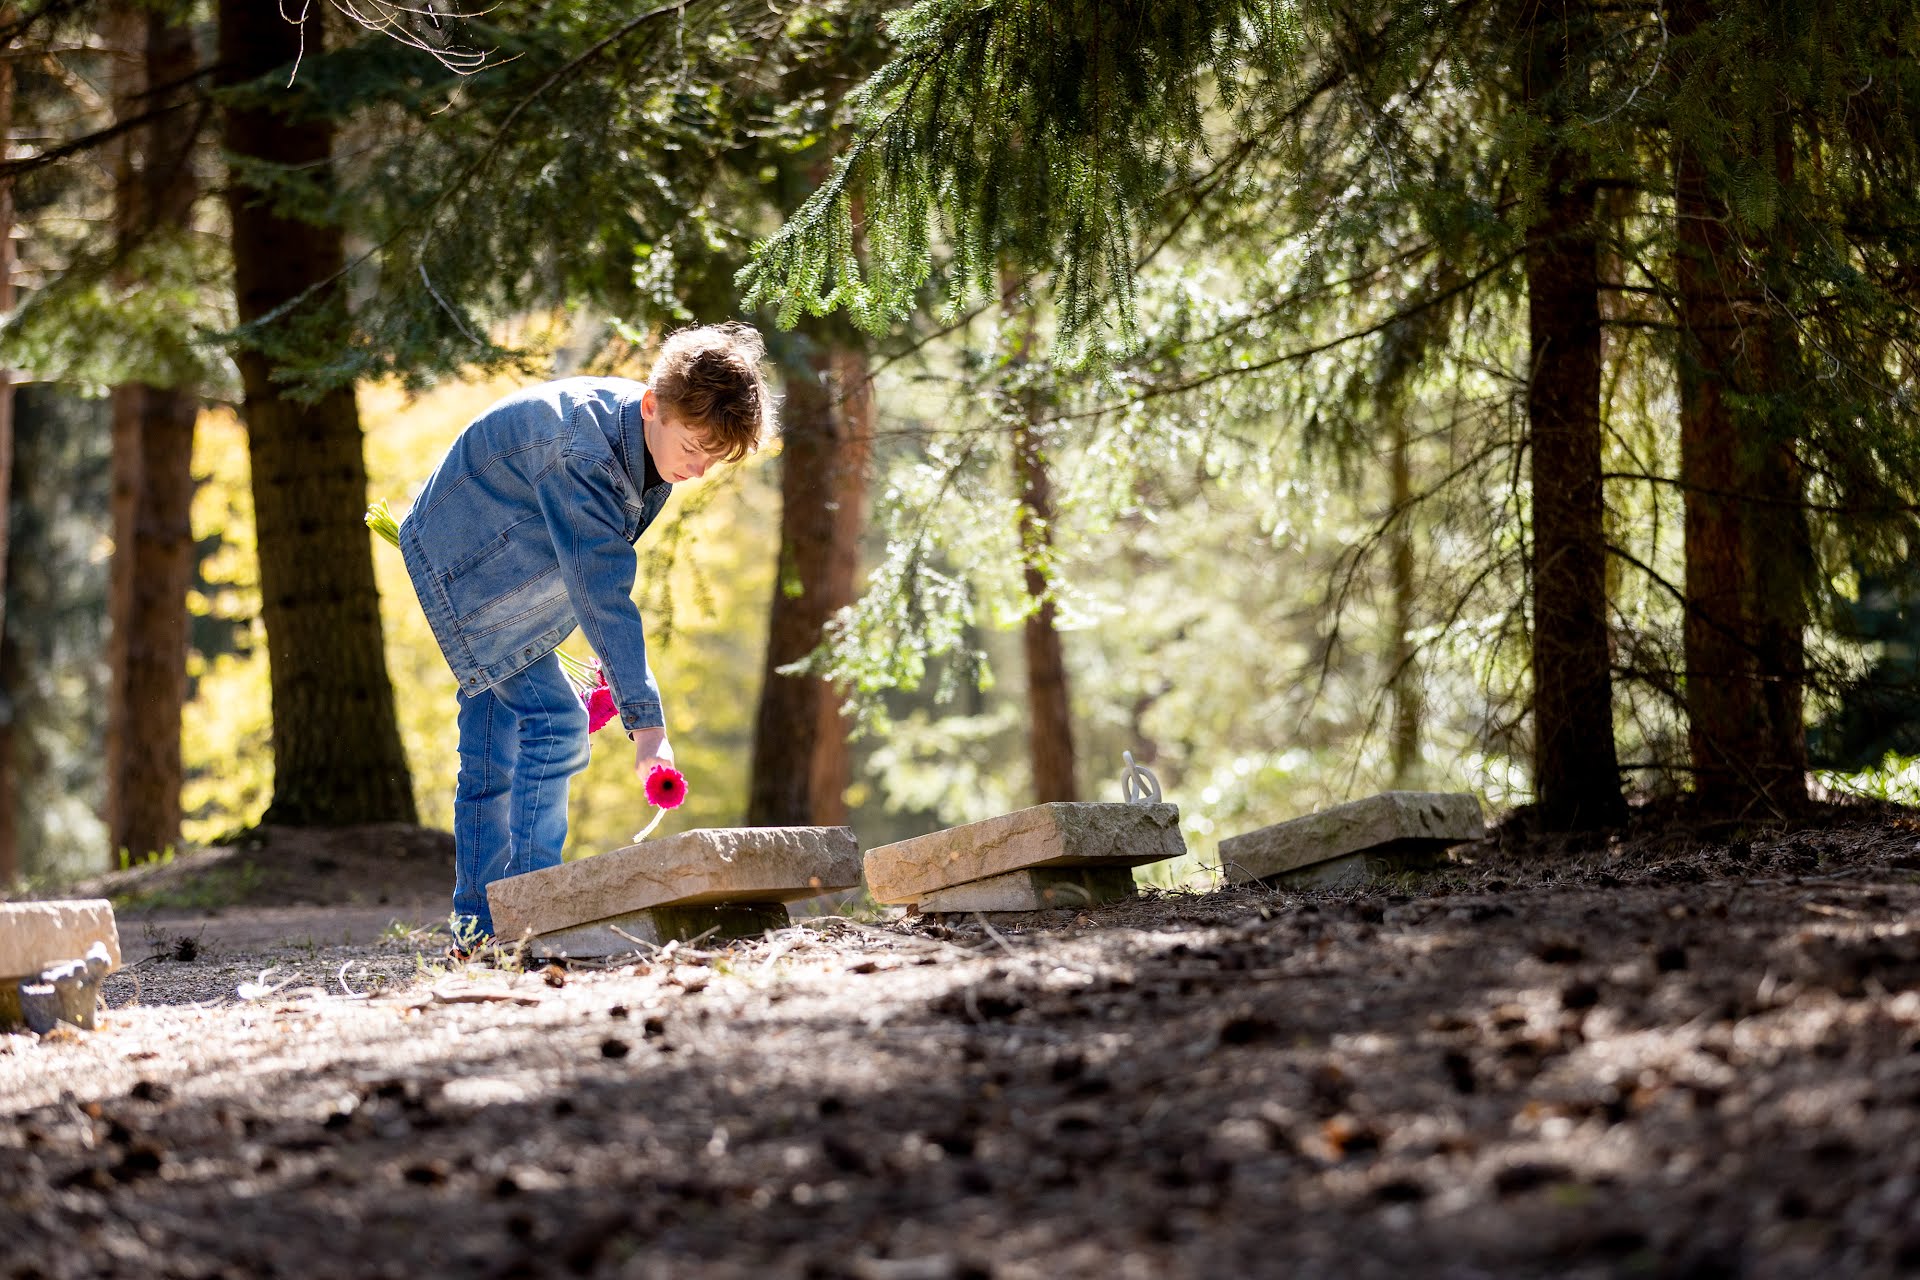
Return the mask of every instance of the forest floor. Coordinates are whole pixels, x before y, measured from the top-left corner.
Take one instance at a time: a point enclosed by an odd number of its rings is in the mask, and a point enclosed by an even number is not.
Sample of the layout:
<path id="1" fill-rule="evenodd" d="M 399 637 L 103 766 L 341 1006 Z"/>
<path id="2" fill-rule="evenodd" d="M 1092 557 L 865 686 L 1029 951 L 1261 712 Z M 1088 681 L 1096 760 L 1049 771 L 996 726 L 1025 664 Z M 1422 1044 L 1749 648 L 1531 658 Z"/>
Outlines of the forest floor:
<path id="1" fill-rule="evenodd" d="M 437 937 L 411 926 L 438 911 L 444 848 L 391 828 L 225 855 L 226 907 L 182 869 L 121 914 L 128 968 L 110 979 L 99 1029 L 0 1039 L 0 1274 L 16 1277 L 848 1277 L 854 1280 L 1235 1276 L 1892 1276 L 1920 1267 L 1920 815 L 1865 807 L 1825 810 L 1800 826 L 1713 833 L 1654 813 L 1590 847 L 1507 834 L 1464 849 L 1458 865 L 1371 891 L 1156 893 L 1130 904 L 1009 921 L 816 918 L 747 945 L 672 947 L 627 964 L 529 972 L 443 963 Z M 320 878 L 357 891 L 267 889 L 266 855 L 331 863 Z"/>

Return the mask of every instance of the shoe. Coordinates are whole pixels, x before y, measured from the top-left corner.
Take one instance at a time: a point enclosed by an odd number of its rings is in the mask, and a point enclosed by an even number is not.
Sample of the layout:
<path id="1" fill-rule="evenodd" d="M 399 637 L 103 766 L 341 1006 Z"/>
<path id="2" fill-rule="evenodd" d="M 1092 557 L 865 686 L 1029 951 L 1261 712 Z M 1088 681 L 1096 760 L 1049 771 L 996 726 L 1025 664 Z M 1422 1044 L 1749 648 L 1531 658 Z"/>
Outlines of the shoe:
<path id="1" fill-rule="evenodd" d="M 476 964 L 491 968 L 507 970 L 524 968 L 520 958 L 498 945 L 494 938 L 486 938 L 464 946 L 458 943 L 448 944 L 444 954 L 447 961 L 454 964 Z"/>

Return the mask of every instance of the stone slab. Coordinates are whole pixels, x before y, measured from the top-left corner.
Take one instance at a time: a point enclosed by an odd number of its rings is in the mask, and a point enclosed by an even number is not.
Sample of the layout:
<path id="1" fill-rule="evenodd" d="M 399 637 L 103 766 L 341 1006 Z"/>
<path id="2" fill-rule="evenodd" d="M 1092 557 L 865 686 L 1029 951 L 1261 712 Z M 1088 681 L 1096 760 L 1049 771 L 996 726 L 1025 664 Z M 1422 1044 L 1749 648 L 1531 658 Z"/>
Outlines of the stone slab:
<path id="1" fill-rule="evenodd" d="M 94 1028 L 100 983 L 114 968 L 106 942 L 95 940 L 83 958 L 50 965 L 32 977 L 0 979 L 0 1030 L 22 1025 L 36 1033 L 45 1033 L 62 1021 L 90 1030 Z"/>
<path id="2" fill-rule="evenodd" d="M 1425 863 L 1453 845 L 1482 838 L 1485 829 L 1478 799 L 1469 793 L 1388 792 L 1222 840 L 1219 853 L 1229 883 L 1275 882 L 1278 877 L 1341 860 L 1340 876 L 1366 878 L 1380 870 L 1398 870 Z M 1357 883 L 1349 877 L 1337 883 Z"/>
<path id="3" fill-rule="evenodd" d="M 615 919 L 652 908 L 737 903 L 783 903 L 857 885 L 861 876 L 858 843 L 848 827 L 764 827 L 756 828 L 698 829 L 630 846 L 493 883 L 487 891 L 497 937 L 506 942 Z"/>
<path id="4" fill-rule="evenodd" d="M 614 918 L 571 927 L 532 937 L 528 950 L 537 959 L 590 959 L 624 955 L 645 949 L 641 944 L 660 946 L 671 940 L 691 941 L 700 937 L 702 944 L 758 936 L 770 930 L 788 927 L 792 923 L 784 903 L 744 903 L 736 904 L 661 907 L 628 913 Z"/>
<path id="5" fill-rule="evenodd" d="M 865 854 L 867 885 L 875 900 L 885 903 L 916 903 L 930 893 L 1018 871 L 1043 867 L 1134 867 L 1175 857 L 1185 852 L 1176 806 L 1169 804 L 1055 802 L 872 849 Z"/>
<path id="6" fill-rule="evenodd" d="M 113 908 L 106 899 L 72 900 L 0 904 L 0 979 L 35 977 L 50 966 L 84 959 L 94 943 L 104 944 L 111 970 L 121 966 L 120 946 Z"/>
<path id="7" fill-rule="evenodd" d="M 1138 890 L 1130 868 L 1123 866 L 1102 866 L 1085 869 L 1047 868 L 1017 871 L 924 894 L 917 903 L 921 912 L 930 914 L 960 912 L 1022 912 L 1090 906 L 1133 897 Z"/>

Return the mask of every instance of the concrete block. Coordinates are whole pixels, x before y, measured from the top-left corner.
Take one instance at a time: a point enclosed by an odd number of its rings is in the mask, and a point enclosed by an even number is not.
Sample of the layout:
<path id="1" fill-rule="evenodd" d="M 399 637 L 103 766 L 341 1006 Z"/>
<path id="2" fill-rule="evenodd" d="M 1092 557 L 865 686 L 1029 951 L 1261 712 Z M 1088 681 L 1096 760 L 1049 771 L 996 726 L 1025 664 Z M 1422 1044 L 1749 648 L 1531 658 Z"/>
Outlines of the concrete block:
<path id="1" fill-rule="evenodd" d="M 780 904 L 859 884 L 860 855 L 853 832 L 847 827 L 770 827 L 762 828 L 699 829 L 619 849 L 493 883 L 488 890 L 496 934 L 503 942 L 616 920 L 655 908 L 706 906 L 731 903 Z"/>
<path id="2" fill-rule="evenodd" d="M 701 938 L 700 946 L 742 938 L 756 937 L 770 930 L 788 927 L 792 923 L 784 903 L 748 903 L 650 908 L 594 923 L 560 929 L 532 937 L 528 947 L 535 958 L 589 959 L 623 955 L 645 949 L 640 944 L 659 946 L 671 940 L 690 941 Z"/>
<path id="3" fill-rule="evenodd" d="M 1185 852 L 1176 806 L 1169 804 L 1079 803 L 1058 802 L 1036 806 L 991 819 L 871 849 L 864 857 L 868 888 L 878 902 L 918 903 L 931 893 L 1024 870 L 1046 867 L 1088 868 L 1137 866 L 1172 858 Z"/>
<path id="4" fill-rule="evenodd" d="M 1483 837 L 1484 825 L 1477 797 L 1464 793 L 1387 792 L 1220 841 L 1220 856 L 1229 883 L 1263 882 L 1308 887 L 1356 884 L 1379 874 L 1428 865 L 1450 846 Z"/>
<path id="5" fill-rule="evenodd" d="M 112 905 L 103 899 L 0 904 L 0 979 L 36 977 L 50 966 L 83 960 L 96 942 L 104 945 L 111 969 L 118 970 L 122 959 Z"/>
<path id="6" fill-rule="evenodd" d="M 113 969 L 105 942 L 94 941 L 84 958 L 49 966 L 34 978 L 0 980 L 0 1030 L 20 1025 L 42 1035 L 63 1021 L 91 1031 L 94 1027 L 101 980 Z"/>
<path id="7" fill-rule="evenodd" d="M 99 983 L 106 975 L 120 967 L 121 958 L 117 928 L 111 904 L 103 899 L 0 904 L 0 1029 L 22 1026 L 43 1033 L 62 1020 L 90 1030 L 94 1025 Z"/>
<path id="8" fill-rule="evenodd" d="M 1089 906 L 1133 897 L 1137 890 L 1130 867 L 1102 866 L 1079 870 L 1071 868 L 1046 868 L 1017 871 L 926 893 L 917 902 L 922 913 L 983 912 L 1021 912 Z"/>

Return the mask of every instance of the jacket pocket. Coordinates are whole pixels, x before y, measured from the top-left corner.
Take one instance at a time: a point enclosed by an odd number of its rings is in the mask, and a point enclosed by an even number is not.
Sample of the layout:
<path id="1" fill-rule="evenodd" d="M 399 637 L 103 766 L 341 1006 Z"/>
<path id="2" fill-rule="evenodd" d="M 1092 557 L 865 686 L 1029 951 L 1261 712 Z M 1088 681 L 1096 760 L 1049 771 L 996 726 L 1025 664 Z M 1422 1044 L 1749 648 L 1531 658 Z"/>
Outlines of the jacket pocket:
<path id="1" fill-rule="evenodd" d="M 516 534 L 523 526 L 538 521 L 538 516 L 524 518 L 509 525 L 491 537 L 480 541 L 478 545 L 459 558 L 446 565 L 441 571 L 443 577 L 451 585 L 454 580 L 467 576 L 470 572 L 511 545 Z"/>
<path id="2" fill-rule="evenodd" d="M 471 641 L 491 645 L 516 642 L 520 633 L 536 618 L 544 620 L 533 626 L 536 632 L 552 624 L 551 616 L 567 611 L 570 607 L 564 583 L 557 569 L 549 569 L 507 590 L 486 592 L 476 607 L 460 619 L 460 626 Z"/>

